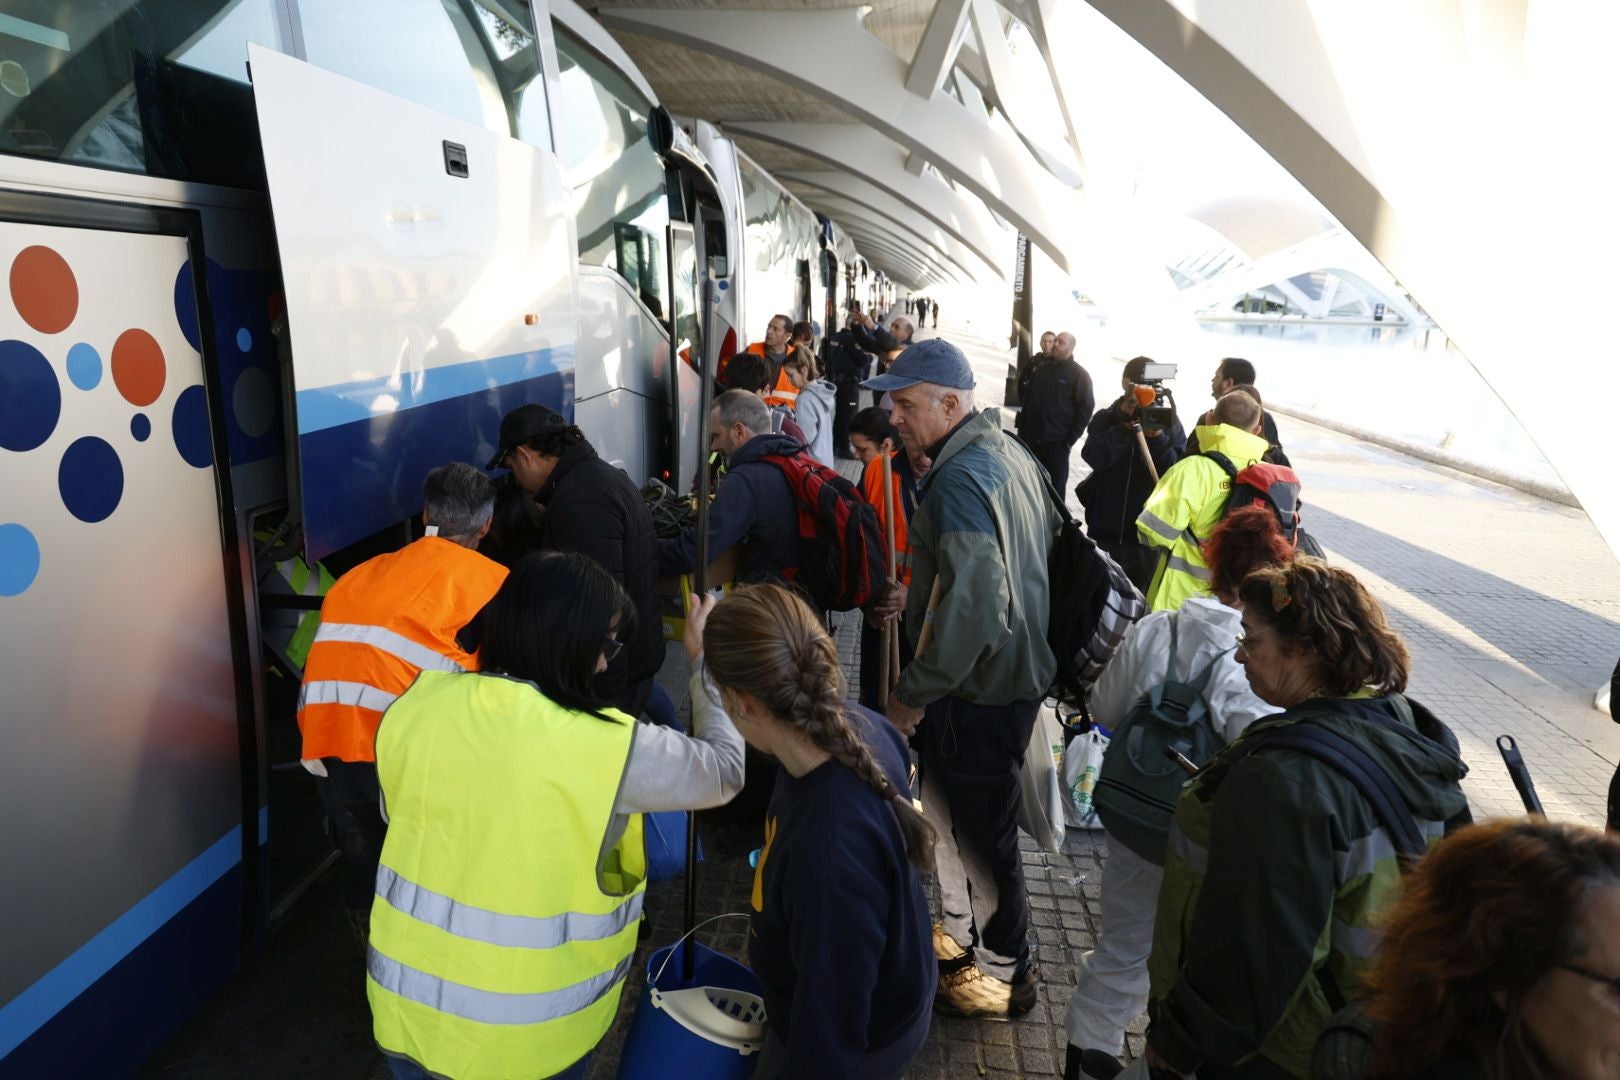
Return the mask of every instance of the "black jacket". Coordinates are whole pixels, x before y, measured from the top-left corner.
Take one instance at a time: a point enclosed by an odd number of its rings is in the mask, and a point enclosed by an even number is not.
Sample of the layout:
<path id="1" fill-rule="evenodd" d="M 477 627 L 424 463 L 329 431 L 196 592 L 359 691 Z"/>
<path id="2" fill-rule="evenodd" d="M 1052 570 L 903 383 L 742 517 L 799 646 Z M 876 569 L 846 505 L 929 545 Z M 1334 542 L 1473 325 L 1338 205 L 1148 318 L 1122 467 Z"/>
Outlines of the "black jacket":
<path id="1" fill-rule="evenodd" d="M 1121 399 L 1093 415 L 1080 454 L 1093 471 L 1079 486 L 1080 500 L 1086 512 L 1087 532 L 1094 540 L 1106 543 L 1136 542 L 1135 521 L 1155 485 L 1142 458 L 1136 436 L 1129 426 L 1131 419 L 1119 408 Z M 1147 438 L 1149 448 L 1160 476 L 1183 455 L 1187 439 L 1178 416 L 1171 427 Z"/>
<path id="2" fill-rule="evenodd" d="M 803 450 L 803 443 L 785 434 L 757 435 L 732 455 L 709 511 L 709 558 L 711 562 L 727 549 L 741 542 L 738 577 L 741 581 L 785 580 L 785 570 L 798 567 L 798 518 L 794 495 L 780 467 L 758 459 L 767 454 L 789 455 Z M 694 527 L 676 538 L 658 541 L 658 563 L 662 574 L 690 574 L 695 567 L 696 539 Z"/>
<path id="3" fill-rule="evenodd" d="M 1277 426 L 1269 411 L 1262 411 L 1262 435 L 1270 446 L 1263 458 L 1268 462 L 1281 466 L 1291 468 L 1291 462 L 1281 446 Z M 1188 456 L 1200 453 L 1195 426 L 1195 430 L 1188 435 L 1184 456 Z"/>
<path id="4" fill-rule="evenodd" d="M 863 380 L 869 376 L 871 365 L 871 356 L 857 345 L 852 331 L 847 327 L 826 338 L 828 374 L 835 380 L 847 381 L 853 379 Z"/>
<path id="5" fill-rule="evenodd" d="M 871 353 L 882 354 L 897 349 L 904 348 L 910 342 L 902 342 L 895 338 L 893 334 L 881 326 L 875 326 L 869 331 L 863 324 L 857 323 L 850 327 L 855 344 L 861 349 Z"/>
<path id="6" fill-rule="evenodd" d="M 597 561 L 624 586 L 636 613 L 634 630 L 621 627 L 617 634 L 625 647 L 595 682 L 598 689 L 622 708 L 630 702 L 628 689 L 659 672 L 665 653 L 657 590 L 658 563 L 657 540 L 650 515 L 637 487 L 621 470 L 600 458 L 588 442 L 582 442 L 564 451 L 548 483 L 549 495 L 542 494 L 547 507 L 541 538 L 542 549 L 581 553 Z"/>
<path id="7" fill-rule="evenodd" d="M 1094 410 L 1094 395 L 1090 376 L 1072 357 L 1066 360 L 1044 357 L 1037 363 L 1032 363 L 1019 382 L 1019 400 L 1021 408 L 1016 421 L 1019 434 L 1028 443 L 1062 443 L 1072 446 L 1085 434 Z"/>

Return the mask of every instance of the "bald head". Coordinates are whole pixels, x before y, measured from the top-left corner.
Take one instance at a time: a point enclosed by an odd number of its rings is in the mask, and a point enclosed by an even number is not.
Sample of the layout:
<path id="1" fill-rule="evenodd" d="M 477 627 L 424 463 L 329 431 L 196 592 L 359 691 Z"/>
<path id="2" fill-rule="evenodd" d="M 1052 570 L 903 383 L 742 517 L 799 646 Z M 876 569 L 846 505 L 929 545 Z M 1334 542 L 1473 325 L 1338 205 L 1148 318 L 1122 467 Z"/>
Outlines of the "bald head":
<path id="1" fill-rule="evenodd" d="M 1244 431 L 1258 433 L 1261 428 L 1262 406 L 1255 397 L 1241 391 L 1231 391 L 1218 400 L 1213 413 L 1216 424 L 1226 424 Z"/>
<path id="2" fill-rule="evenodd" d="M 903 342 L 908 342 L 912 340 L 914 332 L 914 327 L 911 320 L 903 316 L 898 316 L 890 321 L 890 331 L 897 340 Z"/>
<path id="3" fill-rule="evenodd" d="M 1058 333 L 1053 341 L 1051 355 L 1058 360 L 1067 360 L 1072 358 L 1076 344 L 1076 339 L 1070 332 Z"/>

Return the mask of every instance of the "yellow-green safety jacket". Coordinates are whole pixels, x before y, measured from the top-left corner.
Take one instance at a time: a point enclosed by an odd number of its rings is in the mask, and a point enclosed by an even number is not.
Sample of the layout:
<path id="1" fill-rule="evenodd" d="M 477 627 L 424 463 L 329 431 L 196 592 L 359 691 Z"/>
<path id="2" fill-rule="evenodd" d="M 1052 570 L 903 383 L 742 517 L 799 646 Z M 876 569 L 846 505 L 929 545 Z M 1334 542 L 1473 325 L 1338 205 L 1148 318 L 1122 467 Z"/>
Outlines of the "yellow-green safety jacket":
<path id="1" fill-rule="evenodd" d="M 614 803 L 630 752 L 635 721 L 611 709 L 601 718 L 552 703 L 532 683 L 492 674 L 425 671 L 386 711 L 376 743 L 378 773 L 389 821 L 370 920 L 367 990 L 378 1046 L 438 1075 L 462 1080 L 532 1080 L 561 1072 L 593 1049 L 610 1028 L 635 951 L 645 888 L 645 857 L 641 815 L 631 815 L 623 836 L 609 844 Z"/>
<path id="2" fill-rule="evenodd" d="M 1166 550 L 1146 596 L 1151 611 L 1177 610 L 1188 597 L 1210 595 L 1210 572 L 1201 552 L 1202 544 L 1222 517 L 1231 482 L 1219 464 L 1203 456 L 1189 456 L 1171 466 L 1162 476 L 1136 521 L 1137 529 L 1145 544 Z M 1195 429 L 1201 449 L 1223 453 L 1239 471 L 1260 460 L 1268 448 L 1265 438 L 1225 424 L 1200 426 Z"/>

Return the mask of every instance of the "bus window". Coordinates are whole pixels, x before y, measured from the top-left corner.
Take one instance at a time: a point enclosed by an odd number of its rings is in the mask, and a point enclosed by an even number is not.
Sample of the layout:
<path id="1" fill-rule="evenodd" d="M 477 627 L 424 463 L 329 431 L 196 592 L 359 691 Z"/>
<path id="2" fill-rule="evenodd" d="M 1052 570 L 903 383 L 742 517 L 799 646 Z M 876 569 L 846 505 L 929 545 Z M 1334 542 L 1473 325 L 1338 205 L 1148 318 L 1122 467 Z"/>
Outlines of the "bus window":
<path id="1" fill-rule="evenodd" d="M 188 180 L 258 186 L 227 146 L 195 147 L 187 144 L 232 136 L 253 139 L 253 107 L 247 84 L 246 45 L 249 41 L 280 48 L 274 0 L 84 0 L 7 0 L 0 42 L 0 152 Z"/>
<path id="2" fill-rule="evenodd" d="M 660 317 L 666 309 L 663 248 L 669 217 L 663 166 L 649 139 L 646 120 L 651 107 L 626 79 L 577 39 L 558 26 L 555 34 L 560 73 L 556 114 L 558 155 L 574 192 L 580 262 L 616 270 Z"/>
<path id="3" fill-rule="evenodd" d="M 454 0 L 300 0 L 299 9 L 308 60 L 312 63 L 413 102 L 503 134 L 515 134 L 504 87 L 500 49 L 511 44 L 496 45 L 494 27 L 509 25 L 475 4 L 465 7 Z M 514 26 L 519 38 L 528 36 Z"/>

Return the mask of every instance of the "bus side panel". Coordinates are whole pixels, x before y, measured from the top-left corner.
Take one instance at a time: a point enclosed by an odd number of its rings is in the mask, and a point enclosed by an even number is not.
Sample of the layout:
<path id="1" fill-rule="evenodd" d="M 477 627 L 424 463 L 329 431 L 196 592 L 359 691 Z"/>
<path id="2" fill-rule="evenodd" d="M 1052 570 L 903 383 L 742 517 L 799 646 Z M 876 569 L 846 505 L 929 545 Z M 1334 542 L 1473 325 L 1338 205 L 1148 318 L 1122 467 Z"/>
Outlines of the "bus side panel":
<path id="1" fill-rule="evenodd" d="M 574 254 L 569 225 L 572 210 L 553 154 L 268 50 L 249 48 L 291 333 L 305 532 L 310 555 L 317 558 L 416 514 L 425 473 L 453 459 L 482 465 L 493 455 L 503 412 L 536 400 L 572 417 L 575 322 Z"/>
<path id="2" fill-rule="evenodd" d="M 0 221 L 0 266 L 10 268 L 11 302 L 0 306 L 0 672 L 0 736 L 7 746 L 0 768 L 0 1060 L 22 1074 L 110 1075 L 127 1068 L 236 966 L 240 941 L 242 832 L 238 713 L 208 393 L 174 286 L 191 254 L 183 237 Z M 107 986 L 133 996 L 83 1031 L 52 1017 L 83 1016 Z M 162 978 L 150 976 L 155 941 L 185 941 L 161 957 Z"/>
<path id="3" fill-rule="evenodd" d="M 666 423 L 669 342 L 663 329 L 632 295 L 623 278 L 613 271 L 583 265 L 578 268 L 579 315 L 574 394 L 574 417 L 602 458 L 623 469 L 639 487 L 656 472 Z"/>

